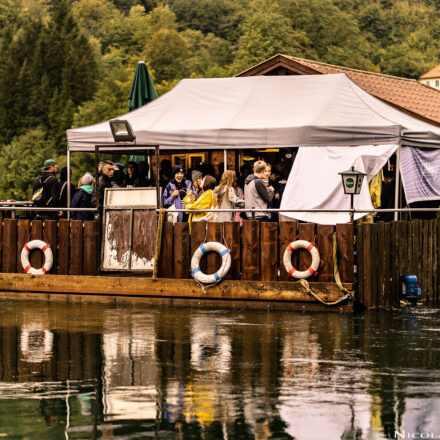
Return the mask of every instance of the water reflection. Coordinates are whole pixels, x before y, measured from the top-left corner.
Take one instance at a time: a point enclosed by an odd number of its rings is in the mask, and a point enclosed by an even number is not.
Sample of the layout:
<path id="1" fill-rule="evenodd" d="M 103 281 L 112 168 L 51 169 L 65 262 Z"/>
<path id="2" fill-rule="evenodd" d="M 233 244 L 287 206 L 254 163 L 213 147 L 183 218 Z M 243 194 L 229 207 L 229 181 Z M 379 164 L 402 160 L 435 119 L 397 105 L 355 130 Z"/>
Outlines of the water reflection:
<path id="1" fill-rule="evenodd" d="M 131 304 L 115 305 L 15 302 L 2 300 L 0 306 L 0 438 L 22 439 L 81 439 L 104 438 L 127 439 L 153 438 L 162 439 L 371 439 L 396 438 L 395 432 L 440 434 L 440 370 L 439 311 L 420 309 L 349 315 L 327 314 L 303 314 L 155 307 Z"/>

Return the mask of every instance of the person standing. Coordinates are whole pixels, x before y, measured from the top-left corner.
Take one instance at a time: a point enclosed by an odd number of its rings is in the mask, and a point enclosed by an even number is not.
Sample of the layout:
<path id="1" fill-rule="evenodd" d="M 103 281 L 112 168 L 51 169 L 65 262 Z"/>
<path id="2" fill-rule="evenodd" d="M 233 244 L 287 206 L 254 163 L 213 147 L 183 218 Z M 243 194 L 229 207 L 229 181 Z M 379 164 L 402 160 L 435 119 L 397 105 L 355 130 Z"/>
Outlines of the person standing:
<path id="1" fill-rule="evenodd" d="M 92 195 L 93 191 L 93 185 L 94 179 L 92 175 L 88 172 L 82 176 L 80 183 L 80 187 L 73 197 L 71 207 L 74 208 L 90 208 L 94 207 L 91 202 Z M 93 220 L 94 216 L 94 213 L 89 211 L 74 211 L 72 218 L 75 220 L 80 220 L 84 221 Z"/>
<path id="2" fill-rule="evenodd" d="M 171 208 L 173 205 L 175 209 L 183 209 L 185 206 L 184 198 L 191 193 L 194 198 L 198 197 L 190 181 L 184 178 L 184 169 L 180 166 L 174 166 L 172 174 L 172 179 L 166 186 L 162 196 L 163 204 L 164 208 Z M 184 218 L 183 212 L 178 212 L 176 216 L 176 222 L 183 222 L 186 216 Z"/>
<path id="3" fill-rule="evenodd" d="M 196 196 L 196 200 L 202 191 L 201 186 L 201 184 L 203 179 L 203 175 L 201 171 L 197 170 L 193 170 L 191 174 L 191 178 L 193 186 L 194 189 L 197 195 Z"/>
<path id="4" fill-rule="evenodd" d="M 63 208 L 67 208 L 68 204 L 67 202 L 68 198 L 67 175 L 67 166 L 65 165 L 61 167 L 60 174 L 60 202 L 59 206 Z M 77 189 L 74 184 L 70 183 L 70 201 L 71 201 Z M 67 217 L 67 213 L 65 210 L 62 215 L 63 218 Z"/>
<path id="5" fill-rule="evenodd" d="M 264 161 L 256 161 L 253 168 L 253 173 L 246 178 L 244 191 L 245 205 L 245 209 L 267 209 L 274 196 L 274 189 L 272 186 L 266 187 L 264 183 L 266 164 Z M 262 211 L 260 212 L 255 212 L 254 215 L 255 219 L 263 221 L 270 221 L 271 217 L 270 213 Z M 252 219 L 252 212 L 246 212 L 246 216 L 248 219 Z"/>
<path id="6" fill-rule="evenodd" d="M 92 196 L 91 202 L 92 206 L 96 207 L 97 200 L 99 203 L 99 212 L 100 218 L 102 215 L 103 205 L 105 189 L 113 187 L 112 182 L 115 168 L 113 162 L 106 160 L 102 164 L 101 172 L 97 180 Z"/>
<path id="7" fill-rule="evenodd" d="M 219 186 L 214 189 L 214 193 L 217 199 L 218 209 L 233 209 L 237 206 L 244 206 L 244 201 L 238 197 L 235 190 L 236 182 L 236 176 L 235 171 L 230 170 L 226 170 L 222 175 Z M 216 215 L 216 222 L 227 222 L 234 221 L 236 212 L 218 212 Z"/>
<path id="8" fill-rule="evenodd" d="M 60 205 L 60 183 L 56 176 L 57 170 L 56 161 L 52 159 L 49 159 L 45 161 L 40 174 L 33 180 L 33 195 L 32 199 L 35 206 L 40 207 L 58 208 Z M 36 214 L 36 219 L 57 219 L 60 212 L 50 211 L 45 212 L 41 211 Z"/>

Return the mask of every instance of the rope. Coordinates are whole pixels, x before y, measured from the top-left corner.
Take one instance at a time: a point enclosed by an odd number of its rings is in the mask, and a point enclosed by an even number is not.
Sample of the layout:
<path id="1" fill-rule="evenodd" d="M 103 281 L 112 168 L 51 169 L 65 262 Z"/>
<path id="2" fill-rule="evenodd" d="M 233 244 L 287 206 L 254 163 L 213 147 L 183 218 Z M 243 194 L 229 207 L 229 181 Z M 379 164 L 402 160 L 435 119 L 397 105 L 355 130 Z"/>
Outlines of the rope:
<path id="1" fill-rule="evenodd" d="M 153 272 L 153 279 L 157 279 L 158 275 L 159 264 L 159 260 L 161 251 L 161 243 L 163 230 L 163 226 L 165 218 L 166 210 L 165 208 L 161 208 L 159 212 L 158 224 L 157 228 L 155 248 L 155 252 Z"/>
<path id="2" fill-rule="evenodd" d="M 346 294 L 343 297 L 335 301 L 331 302 L 327 302 L 320 298 L 320 296 L 315 293 L 311 290 L 310 286 L 307 280 L 301 279 L 297 282 L 305 289 L 307 293 L 311 295 L 318 301 L 323 304 L 327 306 L 331 306 L 336 305 L 342 302 L 347 299 L 353 299 L 353 292 L 350 291 L 343 286 L 341 281 L 340 276 L 337 265 L 337 248 L 336 231 L 333 234 L 333 248 L 334 278 L 337 285 L 340 290 Z"/>
<path id="3" fill-rule="evenodd" d="M 327 306 L 331 306 L 336 305 L 349 298 L 349 295 L 347 294 L 343 297 L 335 301 L 331 302 L 327 302 L 323 300 L 315 293 L 310 289 L 310 286 L 307 280 L 303 279 L 302 279 L 297 282 L 298 283 L 303 287 L 305 288 L 307 293 L 311 294 L 316 300 L 323 304 Z"/>
<path id="4" fill-rule="evenodd" d="M 337 285 L 341 291 L 345 293 L 348 298 L 353 299 L 354 299 L 353 292 L 350 291 L 343 286 L 341 281 L 340 276 L 337 265 L 337 235 L 335 231 L 333 234 L 333 258 L 334 274 L 334 278 Z"/>

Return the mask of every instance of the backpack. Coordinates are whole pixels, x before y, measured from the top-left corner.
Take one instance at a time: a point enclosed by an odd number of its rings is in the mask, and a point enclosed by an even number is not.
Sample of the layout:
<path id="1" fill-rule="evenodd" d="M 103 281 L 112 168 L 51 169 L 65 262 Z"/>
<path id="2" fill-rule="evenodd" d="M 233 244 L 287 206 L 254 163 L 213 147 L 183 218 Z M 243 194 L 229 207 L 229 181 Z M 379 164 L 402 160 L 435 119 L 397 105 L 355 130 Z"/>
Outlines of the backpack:
<path id="1" fill-rule="evenodd" d="M 39 175 L 38 178 L 37 187 L 32 196 L 32 200 L 34 205 L 38 207 L 42 207 L 47 206 L 51 199 L 47 200 L 47 191 L 44 191 L 45 187 L 45 183 L 49 180 L 51 176 L 48 177 L 43 181 Z"/>

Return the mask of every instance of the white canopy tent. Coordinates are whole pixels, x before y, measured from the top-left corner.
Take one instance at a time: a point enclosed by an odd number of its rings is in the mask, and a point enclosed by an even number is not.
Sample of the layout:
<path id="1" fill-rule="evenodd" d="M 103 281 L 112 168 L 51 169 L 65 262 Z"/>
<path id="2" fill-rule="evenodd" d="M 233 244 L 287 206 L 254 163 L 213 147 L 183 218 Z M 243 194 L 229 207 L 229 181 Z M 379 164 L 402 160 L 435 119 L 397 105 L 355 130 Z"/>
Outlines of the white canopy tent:
<path id="1" fill-rule="evenodd" d="M 159 145 L 161 150 L 178 148 L 182 150 L 220 148 L 234 149 L 270 147 L 277 148 L 297 146 L 344 146 L 398 144 L 402 141 L 406 145 L 421 147 L 440 147 L 440 128 L 412 117 L 371 96 L 355 84 L 344 74 L 328 75 L 290 76 L 263 76 L 236 78 L 198 79 L 183 79 L 170 91 L 154 101 L 138 109 L 117 118 L 127 120 L 130 124 L 136 137 L 136 145 L 149 146 Z M 68 151 L 94 151 L 95 145 L 106 146 L 115 146 L 108 121 L 90 126 L 67 130 Z M 118 150 L 131 146 L 118 144 Z"/>
<path id="2" fill-rule="evenodd" d="M 440 127 L 422 121 L 402 112 L 370 95 L 354 83 L 344 74 L 332 75 L 266 76 L 208 79 L 183 79 L 170 91 L 154 101 L 136 110 L 116 118 L 129 121 L 136 138 L 135 143 L 115 143 L 108 121 L 86 127 L 67 130 L 68 160 L 70 166 L 70 151 L 94 151 L 97 145 L 101 151 L 118 151 L 154 148 L 164 150 L 227 149 L 309 147 L 345 147 L 368 146 L 368 157 L 383 156 L 383 151 L 377 146 L 402 144 L 420 148 L 440 148 Z M 297 209 L 293 200 L 287 204 L 283 200 L 283 208 Z M 317 208 L 310 205 L 308 209 Z"/>

